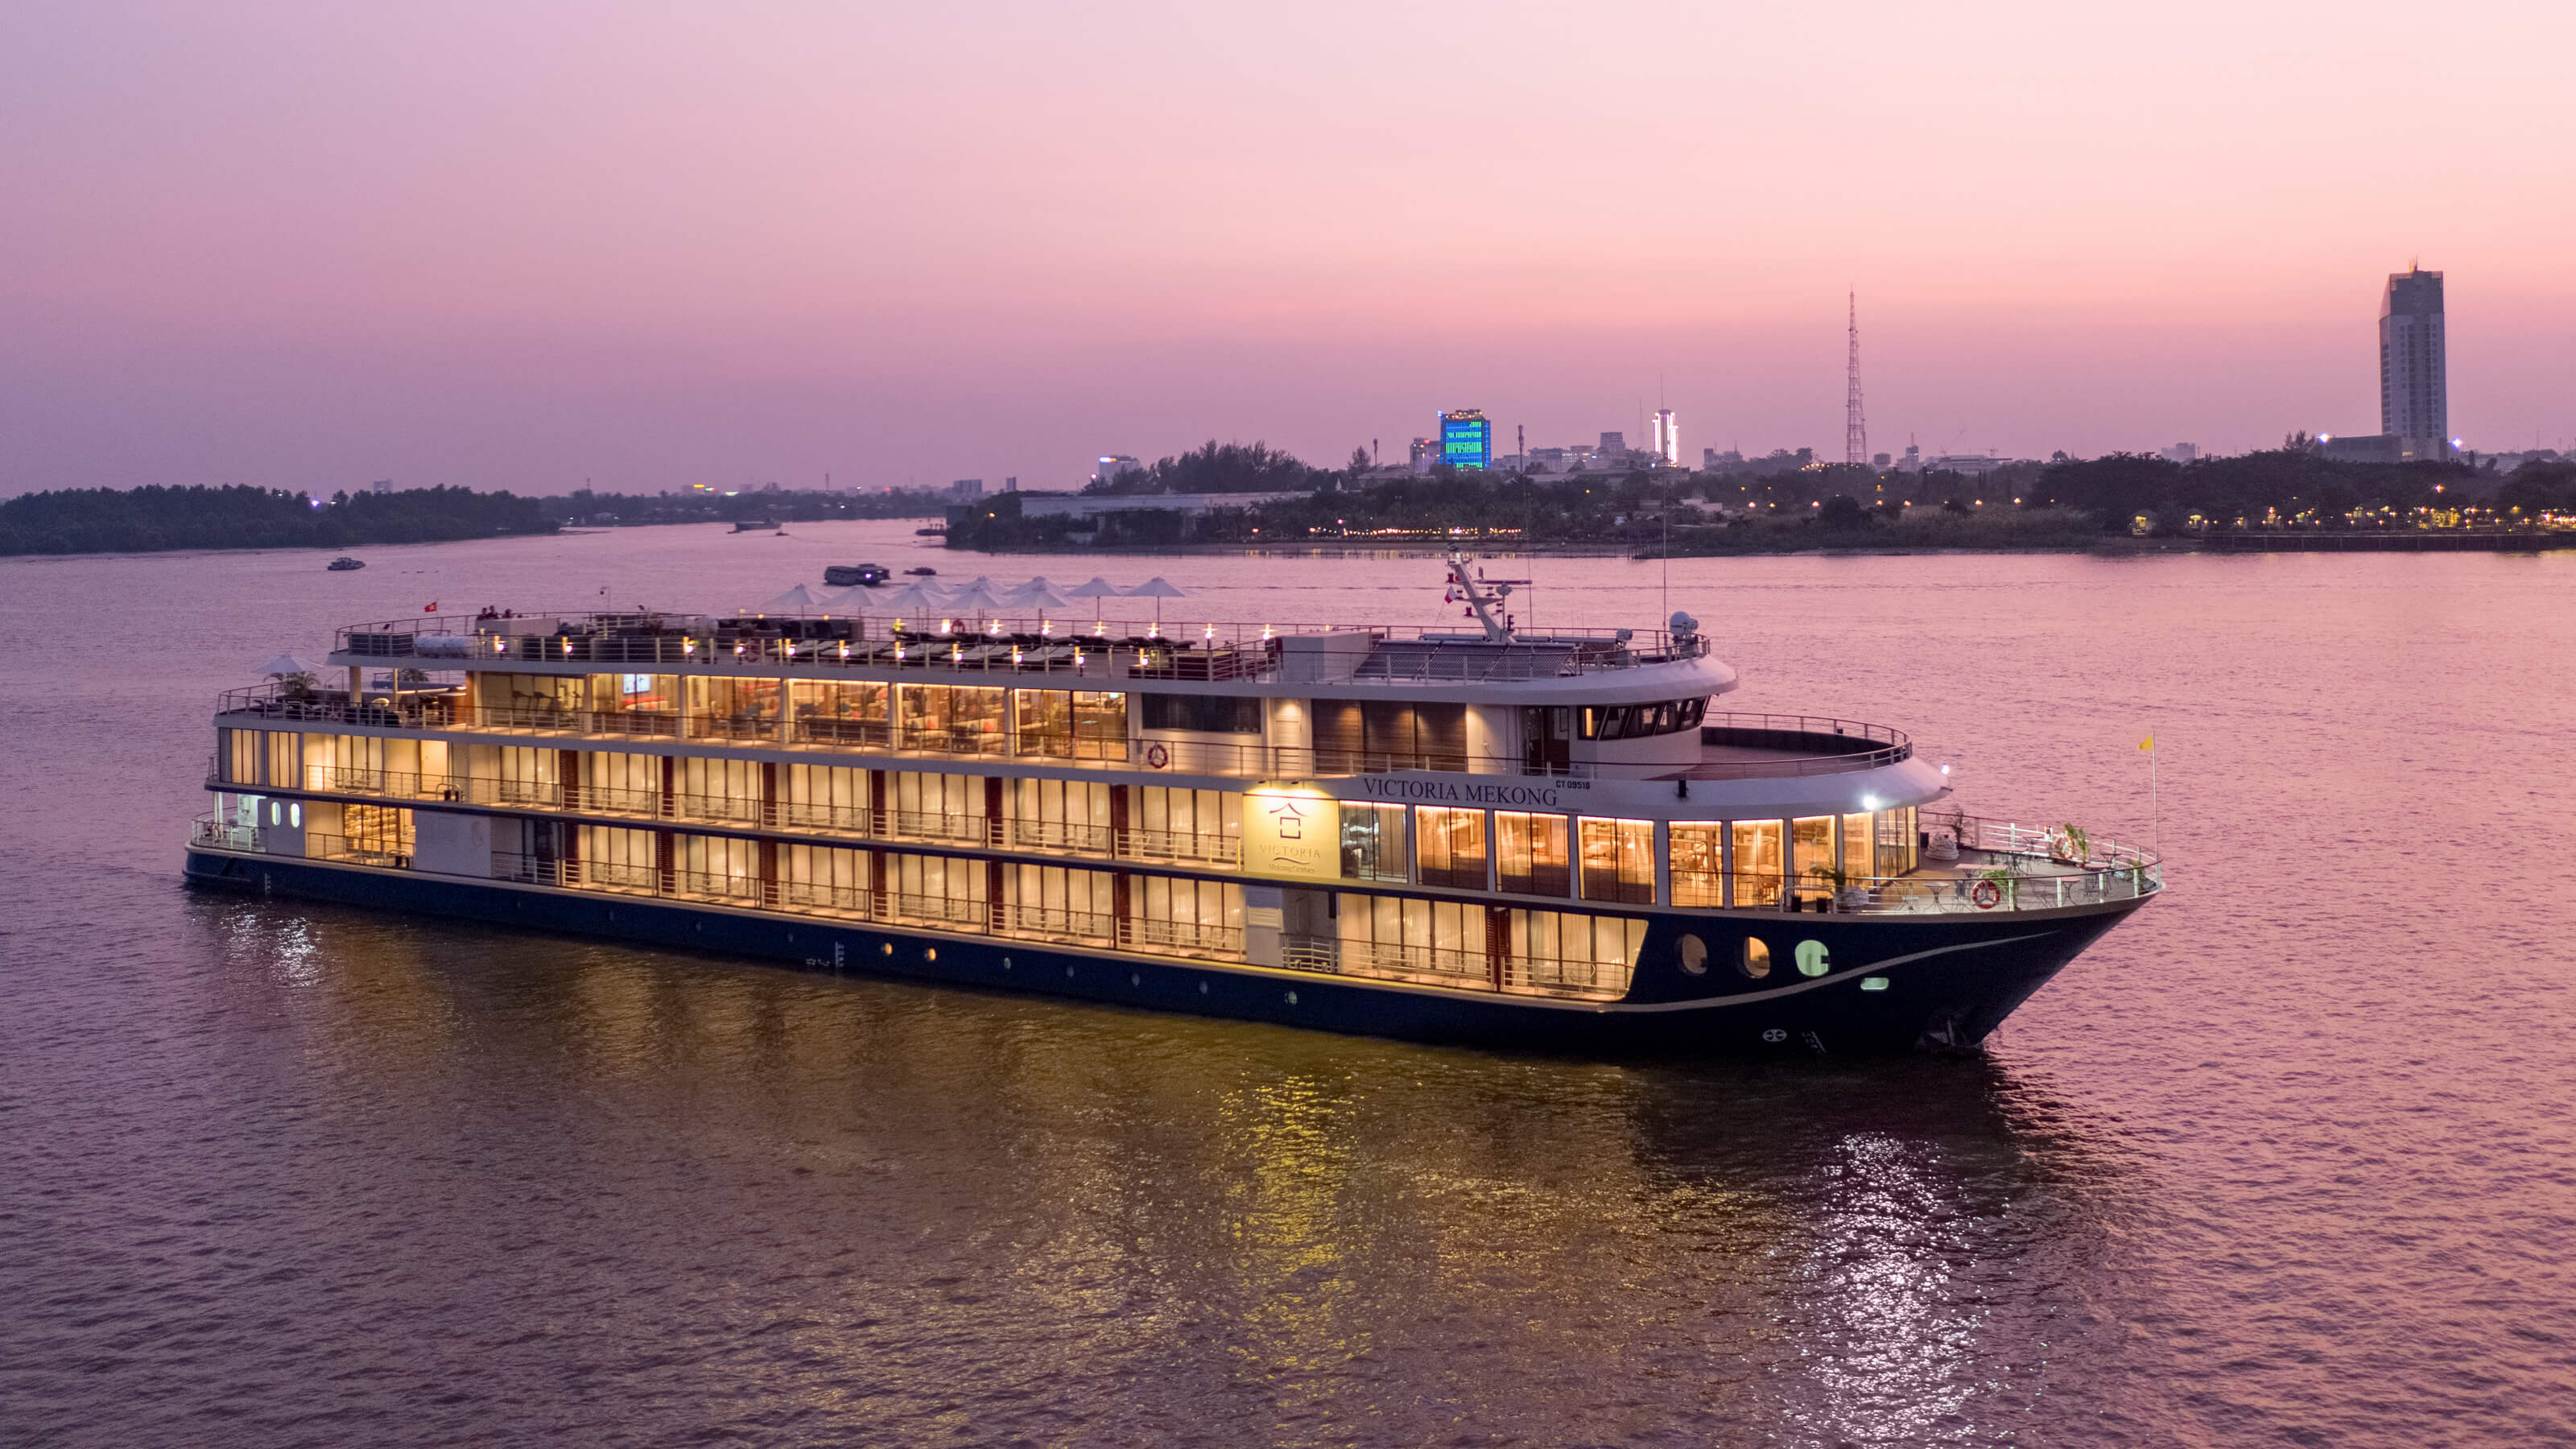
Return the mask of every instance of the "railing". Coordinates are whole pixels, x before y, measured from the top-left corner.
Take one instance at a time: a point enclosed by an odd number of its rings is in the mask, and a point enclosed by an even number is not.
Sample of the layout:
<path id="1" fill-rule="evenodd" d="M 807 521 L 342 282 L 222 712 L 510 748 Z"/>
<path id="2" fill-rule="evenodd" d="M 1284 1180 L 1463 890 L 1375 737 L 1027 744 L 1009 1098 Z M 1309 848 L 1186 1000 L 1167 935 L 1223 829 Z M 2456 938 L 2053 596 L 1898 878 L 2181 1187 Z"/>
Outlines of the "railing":
<path id="1" fill-rule="evenodd" d="M 209 814 L 197 817 L 191 823 L 189 842 L 191 846 L 260 853 L 263 849 L 257 828 L 226 824 L 218 815 Z"/>
<path id="2" fill-rule="evenodd" d="M 1443 986 L 1492 988 L 1499 963 L 1503 990 L 1535 994 L 1580 996 L 1587 999 L 1615 999 L 1627 992 L 1631 970 L 1626 964 L 1506 955 L 1498 961 L 1485 951 L 1346 940 L 1324 937 L 1285 937 L 1281 947 L 1281 963 L 1285 968 L 1335 974 L 1354 974 Z"/>
<path id="3" fill-rule="evenodd" d="M 1018 934 L 1099 943 L 1116 942 L 1118 918 L 1112 914 L 1013 904 L 1005 907 L 1003 913 L 1004 930 Z"/>
<path id="4" fill-rule="evenodd" d="M 304 858 L 353 863 L 393 869 L 410 869 L 413 855 L 397 843 L 378 840 L 353 841 L 342 835 L 306 830 L 303 835 Z"/>
<path id="5" fill-rule="evenodd" d="M 1291 635 L 1369 634 L 1392 647 L 1365 665 L 1365 678 L 1486 680 L 1555 677 L 1699 657 L 1707 651 L 1705 637 L 1619 629 L 1560 630 L 1499 647 L 1470 634 L 1402 629 L 1384 625 L 1291 626 L 1012 616 L 817 610 L 787 615 L 734 616 L 567 612 L 498 619 L 432 616 L 357 625 L 338 631 L 334 651 L 367 659 L 436 661 L 439 665 L 505 660 L 585 666 L 668 665 L 691 669 L 812 665 L 1205 681 L 1259 678 L 1277 671 Z M 872 635 L 871 617 L 889 621 Z"/>
<path id="6" fill-rule="evenodd" d="M 881 751 L 895 757 L 1123 760 L 1155 773 L 1261 779 L 1335 777 L 1404 772 L 1433 772 L 1577 779 L 1725 779 L 1810 776 L 1881 768 L 1912 757 L 1910 739 L 1888 727 L 1821 717 L 1712 713 L 1703 722 L 1702 744 L 1777 751 L 1782 758 L 1712 759 L 1637 764 L 1547 763 L 1520 756 L 1474 755 L 1437 751 L 1373 751 L 1160 737 L 1123 741 L 1079 741 L 1067 755 L 1061 736 L 1023 733 L 1016 748 L 1001 729 L 933 729 L 872 721 L 800 717 L 784 740 L 774 715 L 699 715 L 686 720 L 685 737 L 778 747 Z M 666 740 L 683 737 L 681 716 L 663 711 L 605 711 L 543 706 L 479 706 L 466 703 L 462 689 L 408 691 L 398 699 L 368 695 L 352 706 L 345 693 L 272 685 L 227 691 L 218 702 L 219 714 L 369 727 L 472 731 L 557 737 Z"/>
<path id="7" fill-rule="evenodd" d="M 1244 933 L 1241 927 L 1227 927 L 1172 920 L 1132 919 L 1128 921 L 1128 941 L 1141 946 L 1160 947 L 1184 953 L 1207 954 L 1240 958 L 1244 949 Z"/>
<path id="8" fill-rule="evenodd" d="M 1109 826 L 1041 820 L 1014 819 L 1009 822 L 1010 844 L 1021 848 L 1087 854 L 1107 857 L 1113 853 L 1113 834 Z"/>
<path id="9" fill-rule="evenodd" d="M 1148 830 L 1130 830 L 1118 833 L 1118 857 L 1129 859 L 1152 860 L 1160 859 L 1197 861 L 1226 866 L 1238 866 L 1241 862 L 1241 843 L 1239 837 L 1217 834 Z"/>

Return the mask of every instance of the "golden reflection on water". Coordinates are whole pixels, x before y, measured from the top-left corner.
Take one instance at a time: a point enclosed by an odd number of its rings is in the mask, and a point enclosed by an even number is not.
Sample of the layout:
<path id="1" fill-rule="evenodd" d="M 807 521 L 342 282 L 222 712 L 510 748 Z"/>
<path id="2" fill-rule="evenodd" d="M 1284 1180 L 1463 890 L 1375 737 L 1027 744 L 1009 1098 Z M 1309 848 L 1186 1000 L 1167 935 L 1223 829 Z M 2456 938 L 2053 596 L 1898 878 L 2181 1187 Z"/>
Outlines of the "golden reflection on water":
<path id="1" fill-rule="evenodd" d="M 1017 1393 L 1161 1366 L 1259 1409 L 1281 1443 L 1347 1439 L 1356 1424 L 1543 1426 L 1578 1412 L 1610 1437 L 1662 1423 L 1635 1385 L 1661 1383 L 1730 1431 L 1879 1444 L 1935 1435 L 1976 1400 L 1982 1319 L 1957 1265 L 1977 1255 L 1985 1177 L 2020 1154 L 1993 1068 L 1911 1069 L 1901 1112 L 1866 1074 L 1818 1080 L 1815 1069 L 1587 1062 L 1438 1049 L 858 978 L 836 979 L 705 957 L 270 902 L 210 902 L 228 958 L 299 1025 L 306 1052 L 333 1065 L 380 1116 L 420 1112 L 433 1135 L 512 1123 L 486 1170 L 509 1180 L 468 1192 L 505 1221 L 511 1194 L 615 1205 L 608 1239 L 643 1234 L 641 1273 L 689 1277 L 721 1264 L 729 1285 L 701 1307 L 713 1332 L 767 1335 L 779 1350 L 742 1390 L 835 1418 L 912 1404 L 915 1429 L 975 1438 L 990 1419 L 955 1407 L 961 1363 L 1006 1351 Z M 1984 1160 L 1963 1167 L 1944 1145 L 1965 1136 Z M 495 1234 L 551 1231 L 507 1220 Z"/>

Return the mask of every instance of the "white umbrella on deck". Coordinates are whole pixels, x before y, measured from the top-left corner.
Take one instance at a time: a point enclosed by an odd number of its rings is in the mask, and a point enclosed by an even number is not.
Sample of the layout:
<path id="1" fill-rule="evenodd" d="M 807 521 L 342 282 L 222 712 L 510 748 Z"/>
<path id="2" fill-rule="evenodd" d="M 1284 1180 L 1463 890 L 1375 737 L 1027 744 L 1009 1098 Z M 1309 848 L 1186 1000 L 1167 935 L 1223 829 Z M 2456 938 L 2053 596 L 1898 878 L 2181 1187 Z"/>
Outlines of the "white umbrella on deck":
<path id="1" fill-rule="evenodd" d="M 1073 601 L 1069 596 L 1053 588 L 1044 578 L 1040 577 L 1007 594 L 1006 600 L 1013 608 L 1034 608 L 1043 627 L 1047 610 L 1071 607 Z"/>
<path id="2" fill-rule="evenodd" d="M 284 676 L 307 675 L 314 672 L 311 668 L 295 658 L 290 651 L 279 655 L 259 667 L 255 672 L 263 676 Z"/>
<path id="3" fill-rule="evenodd" d="M 950 600 L 948 609 L 953 614 L 977 621 L 997 615 L 1003 611 L 1004 606 L 985 585 L 984 581 L 978 580 Z"/>
<path id="4" fill-rule="evenodd" d="M 1125 592 L 1129 597 L 1150 597 L 1156 600 L 1156 623 L 1160 622 L 1161 600 L 1169 598 L 1189 598 L 1188 593 L 1158 575 Z"/>
<path id="5" fill-rule="evenodd" d="M 1066 592 L 1070 599 L 1098 599 L 1121 596 L 1122 591 L 1101 577 L 1097 577 Z M 1096 619 L 1100 611 L 1099 606 L 1095 605 Z"/>
<path id="6" fill-rule="evenodd" d="M 784 613 L 817 611 L 825 606 L 823 600 L 800 583 L 763 604 L 759 611 L 763 613 Z"/>
<path id="7" fill-rule="evenodd" d="M 879 606 L 881 611 L 896 614 L 919 614 L 936 612 L 947 607 L 952 596 L 948 591 L 926 581 L 916 581 L 886 598 Z"/>

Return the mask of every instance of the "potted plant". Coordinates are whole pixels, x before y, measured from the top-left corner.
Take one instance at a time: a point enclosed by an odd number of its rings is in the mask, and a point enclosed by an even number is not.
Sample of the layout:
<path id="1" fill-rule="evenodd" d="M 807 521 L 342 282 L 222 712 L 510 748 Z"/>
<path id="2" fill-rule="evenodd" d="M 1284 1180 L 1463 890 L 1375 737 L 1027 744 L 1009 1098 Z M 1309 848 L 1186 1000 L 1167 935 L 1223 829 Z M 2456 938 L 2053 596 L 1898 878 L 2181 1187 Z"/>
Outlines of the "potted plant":
<path id="1" fill-rule="evenodd" d="M 1829 863 L 1809 866 L 1805 874 L 1815 877 L 1829 889 L 1837 909 L 1856 910 L 1864 908 L 1869 902 L 1869 893 L 1861 878 L 1835 864 Z"/>

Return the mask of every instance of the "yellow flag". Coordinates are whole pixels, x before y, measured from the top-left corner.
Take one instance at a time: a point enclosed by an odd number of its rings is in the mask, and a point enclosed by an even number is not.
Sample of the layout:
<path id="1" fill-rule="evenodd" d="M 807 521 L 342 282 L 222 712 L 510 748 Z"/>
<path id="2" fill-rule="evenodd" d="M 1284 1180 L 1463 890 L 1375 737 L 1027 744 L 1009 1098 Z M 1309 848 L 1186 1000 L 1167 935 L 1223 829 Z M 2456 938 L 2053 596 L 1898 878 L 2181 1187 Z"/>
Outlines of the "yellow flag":
<path id="1" fill-rule="evenodd" d="M 2155 738 L 2151 735 L 2140 742 L 2137 748 L 2142 751 L 2153 751 L 2155 747 Z"/>

